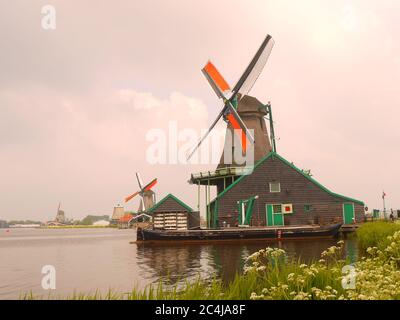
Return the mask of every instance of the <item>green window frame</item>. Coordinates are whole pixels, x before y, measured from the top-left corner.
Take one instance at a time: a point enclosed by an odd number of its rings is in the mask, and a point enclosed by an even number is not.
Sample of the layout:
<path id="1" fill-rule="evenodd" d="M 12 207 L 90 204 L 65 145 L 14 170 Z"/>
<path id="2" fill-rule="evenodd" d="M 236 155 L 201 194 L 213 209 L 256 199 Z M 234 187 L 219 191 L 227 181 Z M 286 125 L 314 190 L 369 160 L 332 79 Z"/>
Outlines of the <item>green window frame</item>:
<path id="1" fill-rule="evenodd" d="M 308 213 L 312 212 L 313 208 L 314 207 L 310 204 L 305 204 L 304 206 L 304 210 L 307 214 Z"/>

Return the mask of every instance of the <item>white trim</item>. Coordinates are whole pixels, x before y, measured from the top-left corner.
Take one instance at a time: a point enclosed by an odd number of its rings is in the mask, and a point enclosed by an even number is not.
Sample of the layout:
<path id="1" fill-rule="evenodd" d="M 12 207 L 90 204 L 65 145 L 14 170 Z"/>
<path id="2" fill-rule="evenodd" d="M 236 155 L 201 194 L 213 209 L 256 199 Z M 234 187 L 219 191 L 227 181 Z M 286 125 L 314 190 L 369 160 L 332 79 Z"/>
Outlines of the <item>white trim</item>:
<path id="1" fill-rule="evenodd" d="M 281 191 L 281 186 L 280 182 L 269 182 L 269 189 L 270 193 L 280 193 Z M 273 184 L 278 184 L 279 188 L 279 191 L 272 191 L 271 185 Z"/>

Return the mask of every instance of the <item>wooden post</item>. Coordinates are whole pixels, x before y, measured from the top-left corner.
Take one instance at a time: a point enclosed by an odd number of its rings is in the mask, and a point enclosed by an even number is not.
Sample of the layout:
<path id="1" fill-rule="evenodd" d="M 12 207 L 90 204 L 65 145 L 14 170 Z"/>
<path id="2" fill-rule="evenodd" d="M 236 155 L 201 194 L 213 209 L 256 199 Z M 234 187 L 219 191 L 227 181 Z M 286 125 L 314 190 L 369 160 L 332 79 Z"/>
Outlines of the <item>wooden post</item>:
<path id="1" fill-rule="evenodd" d="M 208 229 L 209 221 L 208 213 L 207 202 L 207 185 L 205 185 L 205 202 L 206 208 L 205 206 L 206 218 L 206 225 Z"/>
<path id="2" fill-rule="evenodd" d="M 197 207 L 200 214 L 200 192 L 201 194 L 200 185 L 200 181 L 198 181 L 198 192 L 197 203 Z"/>

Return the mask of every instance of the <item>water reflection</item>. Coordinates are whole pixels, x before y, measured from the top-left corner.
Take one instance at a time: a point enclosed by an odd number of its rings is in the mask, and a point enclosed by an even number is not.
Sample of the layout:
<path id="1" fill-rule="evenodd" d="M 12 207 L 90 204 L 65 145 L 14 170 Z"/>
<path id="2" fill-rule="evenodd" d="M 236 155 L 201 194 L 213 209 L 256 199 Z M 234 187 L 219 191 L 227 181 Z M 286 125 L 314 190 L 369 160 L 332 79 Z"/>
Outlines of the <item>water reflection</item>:
<path id="1" fill-rule="evenodd" d="M 57 289 L 50 294 L 64 296 L 76 292 L 93 292 L 97 290 L 105 292 L 109 289 L 120 291 L 130 291 L 134 286 L 141 288 L 161 280 L 167 284 L 183 283 L 186 279 L 192 280 L 200 276 L 205 279 L 217 278 L 227 282 L 243 270 L 246 257 L 258 250 L 269 246 L 284 249 L 290 258 L 300 258 L 306 262 L 319 258 L 322 251 L 336 243 L 338 239 L 324 240 L 292 241 L 237 244 L 229 243 L 198 245 L 163 246 L 130 244 L 134 237 L 134 230 L 100 229 L 79 229 L 65 230 L 35 229 L 31 230 L 12 230 L 8 233 L 0 229 L 0 299 L 17 298 L 20 294 L 31 291 L 36 294 L 47 296 L 49 292 L 41 288 L 42 275 L 41 270 L 42 266 L 50 264 L 57 268 Z M 358 253 L 356 240 L 346 239 L 345 244 L 345 252 L 350 261 L 356 261 Z"/>
<path id="2" fill-rule="evenodd" d="M 169 246 L 163 245 L 138 245 L 137 254 L 137 260 L 143 272 L 150 278 L 156 277 L 158 282 L 161 279 L 164 283 L 171 284 L 176 283 L 184 279 L 192 279 L 198 276 L 208 279 L 215 277 L 221 279 L 225 282 L 232 280 L 237 273 L 241 273 L 245 265 L 245 261 L 248 256 L 254 252 L 267 247 L 279 248 L 285 250 L 289 259 L 299 259 L 307 263 L 319 259 L 321 252 L 329 247 L 337 244 L 338 239 L 325 239 L 323 240 L 312 240 L 273 242 L 239 244 L 235 243 L 229 244 L 224 243 L 207 245 L 173 245 Z M 348 258 L 352 262 L 356 261 L 358 254 L 357 241 L 350 239 L 345 241 L 344 252 L 344 258 Z"/>

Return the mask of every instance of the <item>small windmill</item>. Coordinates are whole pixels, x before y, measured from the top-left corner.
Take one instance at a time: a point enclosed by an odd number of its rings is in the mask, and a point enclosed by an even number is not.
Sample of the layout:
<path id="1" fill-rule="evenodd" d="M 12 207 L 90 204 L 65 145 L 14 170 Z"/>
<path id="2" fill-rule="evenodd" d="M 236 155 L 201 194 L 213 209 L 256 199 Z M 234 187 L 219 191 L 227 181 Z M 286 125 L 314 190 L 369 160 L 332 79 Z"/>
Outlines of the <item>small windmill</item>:
<path id="1" fill-rule="evenodd" d="M 237 112 L 237 104 L 251 89 L 259 76 L 267 61 L 274 45 L 274 41 L 270 35 L 267 35 L 257 52 L 233 89 L 231 89 L 229 85 L 222 76 L 213 64 L 209 61 L 202 70 L 202 71 L 212 88 L 219 98 L 223 100 L 224 105 L 221 111 L 208 130 L 188 156 L 188 161 L 212 130 L 221 117 L 235 129 L 241 136 L 241 140 L 242 152 L 245 153 L 247 141 L 248 139 L 253 145 L 256 141 Z"/>
<path id="2" fill-rule="evenodd" d="M 155 186 L 157 182 L 157 178 L 153 179 L 152 181 L 145 185 L 143 183 L 139 173 L 136 173 L 136 176 L 139 187 L 139 191 L 136 192 L 125 198 L 125 202 L 127 202 L 134 198 L 135 196 L 140 195 L 141 198 L 139 207 L 138 212 L 144 212 L 146 211 L 154 205 L 156 200 L 155 198 L 155 194 L 151 189 Z"/>
<path id="3" fill-rule="evenodd" d="M 65 213 L 64 211 L 60 209 L 61 207 L 61 202 L 59 202 L 59 203 L 56 215 L 55 221 L 59 223 L 64 223 L 66 222 Z"/>

